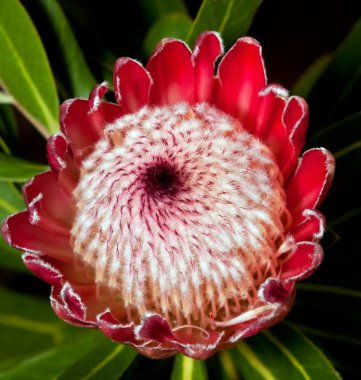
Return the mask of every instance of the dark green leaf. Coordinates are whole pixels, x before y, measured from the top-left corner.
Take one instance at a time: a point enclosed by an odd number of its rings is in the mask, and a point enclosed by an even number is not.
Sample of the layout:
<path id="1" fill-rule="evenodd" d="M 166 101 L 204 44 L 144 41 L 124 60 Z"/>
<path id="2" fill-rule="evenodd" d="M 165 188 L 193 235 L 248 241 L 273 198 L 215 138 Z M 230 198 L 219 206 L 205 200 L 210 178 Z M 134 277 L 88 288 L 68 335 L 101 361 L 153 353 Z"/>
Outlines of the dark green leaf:
<path id="1" fill-rule="evenodd" d="M 311 110 L 313 116 L 311 120 L 314 129 L 326 126 L 342 119 L 360 110 L 359 96 L 361 89 L 361 51 L 360 47 L 361 33 L 361 20 L 359 20 L 339 48 L 334 57 L 334 58 L 315 85 L 308 98 Z"/>
<path id="2" fill-rule="evenodd" d="M 30 178 L 39 173 L 47 170 L 49 167 L 29 162 L 19 158 L 0 153 L 0 181 L 25 182 Z"/>
<path id="3" fill-rule="evenodd" d="M 292 93 L 306 98 L 309 94 L 318 79 L 324 71 L 328 65 L 332 57 L 331 55 L 324 55 L 318 59 L 304 72 L 294 85 L 292 89 Z"/>
<path id="4" fill-rule="evenodd" d="M 73 330 L 57 318 L 52 311 L 48 301 L 44 301 L 33 296 L 27 296 L 11 291 L 0 288 L 0 348 L 0 370 L 12 367 L 14 364 L 27 358 L 31 355 L 36 355 L 43 351 L 51 348 L 64 342 L 68 334 L 67 328 Z"/>
<path id="5" fill-rule="evenodd" d="M 0 108 L 0 134 L 1 138 L 4 142 L 3 151 L 8 154 L 16 149 L 18 144 L 19 137 L 17 123 L 14 113 L 13 107 L 9 105 L 3 104 Z"/>
<path id="6" fill-rule="evenodd" d="M 204 0 L 202 3 L 192 27 L 187 37 L 187 41 L 191 47 L 192 46 L 201 32 L 209 30 L 218 31 L 222 36 L 224 42 L 227 48 L 238 38 L 245 35 L 250 27 L 256 12 L 262 1 L 263 0 Z"/>
<path id="7" fill-rule="evenodd" d="M 28 15 L 21 5 L 18 0 L 0 1 L 0 80 L 1 84 L 14 99 L 16 105 L 24 114 L 39 130 L 43 135 L 47 136 L 58 129 L 58 101 L 55 84 L 45 52 L 40 39 Z"/>
<path id="8" fill-rule="evenodd" d="M 179 354 L 176 358 L 173 370 L 171 376 L 170 380 L 205 380 L 208 378 L 207 375 L 205 365 L 203 361 L 195 360 Z"/>
<path id="9" fill-rule="evenodd" d="M 180 39 L 184 40 L 185 39 L 192 24 L 190 17 L 184 14 L 180 13 L 175 13 L 171 14 L 168 14 L 162 17 L 157 21 L 153 25 L 148 32 L 144 41 L 144 53 L 148 56 L 150 55 L 160 40 L 166 37 L 171 37 Z"/>
<path id="10" fill-rule="evenodd" d="M 38 27 L 39 32 L 42 36 L 53 67 L 62 87 L 66 87 L 67 97 L 88 97 L 90 91 L 96 83 L 96 81 L 89 69 L 69 23 L 62 9 L 56 0 L 23 0 L 23 3 L 29 12 Z"/>
<path id="11" fill-rule="evenodd" d="M 99 342 L 95 335 L 92 333 L 81 339 L 74 339 L 72 343 L 60 346 L 33 356 L 17 364 L 16 367 L 0 373 L 0 380 L 18 380 L 22 379 L 33 380 L 41 380 L 58 379 L 67 368 L 90 352 Z"/>
<path id="12" fill-rule="evenodd" d="M 284 323 L 282 323 L 251 338 L 241 341 L 232 352 L 236 364 L 246 380 L 280 380 L 284 379 L 301 380 L 312 380 L 316 379 L 331 380 L 340 380 L 339 376 L 330 363 L 318 348 L 304 336 L 294 328 Z"/>
<path id="13" fill-rule="evenodd" d="M 0 267 L 5 268 L 12 270 L 29 273 L 25 266 L 24 265 L 21 259 L 21 252 L 11 247 L 4 241 L 2 236 L 0 236 Z"/>
<path id="14" fill-rule="evenodd" d="M 220 361 L 222 365 L 222 370 L 221 379 L 224 380 L 240 380 L 235 363 L 232 359 L 232 355 L 231 355 L 230 351 L 221 351 L 219 354 Z"/>
<path id="15" fill-rule="evenodd" d="M 13 184 L 8 182 L 0 182 L 0 223 L 9 215 L 18 212 L 24 208 L 24 203 L 22 198 L 19 192 Z M 22 262 L 19 251 L 12 248 L 3 240 L 2 236 L 0 236 L 0 266 L 3 267 L 16 270 L 25 271 L 25 267 Z"/>
<path id="16" fill-rule="evenodd" d="M 0 181 L 0 220 L 2 220 L 9 215 L 17 212 L 24 208 L 24 202 L 22 197 L 20 193 L 17 189 L 13 184 L 8 182 Z"/>
<path id="17" fill-rule="evenodd" d="M 181 13 L 186 14 L 187 10 L 182 0 L 140 0 L 140 5 L 143 11 L 143 12 L 149 23 L 153 23 L 160 18 L 170 13 Z"/>
<path id="18" fill-rule="evenodd" d="M 9 146 L 7 144 L 1 135 L 0 136 L 0 148 L 4 153 L 9 154 L 11 153 L 10 150 Z"/>
<path id="19" fill-rule="evenodd" d="M 101 380 L 105 379 L 110 380 L 116 380 L 121 376 L 134 360 L 137 354 L 135 350 L 131 347 L 112 342 L 104 337 L 95 348 L 90 351 L 66 370 L 58 380 Z"/>

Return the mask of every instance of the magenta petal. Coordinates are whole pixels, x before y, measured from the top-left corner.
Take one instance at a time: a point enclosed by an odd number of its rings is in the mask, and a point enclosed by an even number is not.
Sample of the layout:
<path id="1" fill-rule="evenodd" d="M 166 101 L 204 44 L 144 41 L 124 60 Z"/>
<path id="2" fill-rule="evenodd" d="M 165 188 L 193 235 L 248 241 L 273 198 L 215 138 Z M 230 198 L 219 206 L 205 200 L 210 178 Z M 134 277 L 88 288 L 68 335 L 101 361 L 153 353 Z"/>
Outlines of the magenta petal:
<path id="1" fill-rule="evenodd" d="M 73 152 L 76 163 L 77 162 L 81 161 L 84 155 L 89 153 L 95 143 L 99 138 L 99 131 L 93 127 L 88 118 L 89 106 L 89 101 L 81 99 L 72 99 L 63 103 L 60 110 L 60 123 L 61 131 L 66 135 Z"/>
<path id="2" fill-rule="evenodd" d="M 219 65 L 218 74 L 219 75 L 220 87 L 216 96 L 216 105 L 222 110 L 231 114 L 240 120 L 244 128 L 249 129 L 258 113 L 257 107 L 259 99 L 258 93 L 266 86 L 266 77 L 264 65 L 261 53 L 261 45 L 255 40 L 248 37 L 243 37 L 238 40 L 223 58 Z"/>
<path id="3" fill-rule="evenodd" d="M 230 336 L 227 343 L 235 343 L 244 338 L 252 336 L 256 334 L 263 329 L 276 323 L 275 320 L 279 320 L 278 316 L 282 313 L 283 309 L 282 304 L 281 305 L 277 305 L 272 309 L 269 310 L 256 318 L 246 322 L 241 323 L 233 327 L 235 332 L 235 333 Z"/>
<path id="4" fill-rule="evenodd" d="M 284 91 L 281 87 L 272 85 L 267 87 L 264 91 L 261 92 L 259 99 L 259 114 L 256 119 L 255 133 L 272 151 L 280 167 L 282 165 L 286 155 L 293 149 L 289 141 L 283 121 L 283 115 L 288 100 L 283 95 Z"/>
<path id="5" fill-rule="evenodd" d="M 282 122 L 282 116 L 284 108 L 286 104 L 286 100 L 288 97 L 288 91 L 279 85 L 272 84 L 267 86 L 259 93 L 258 110 L 253 123 L 253 128 L 249 130 L 263 141 L 264 136 L 271 135 L 273 130 L 280 130 L 284 133 L 284 126 Z M 277 99 L 281 101 L 277 108 Z"/>
<path id="6" fill-rule="evenodd" d="M 86 307 L 81 299 L 80 295 L 75 292 L 69 283 L 65 283 L 61 291 L 60 295 L 64 306 L 71 316 L 79 320 L 85 321 L 86 317 Z"/>
<path id="7" fill-rule="evenodd" d="M 77 184 L 79 177 L 79 171 L 74 162 L 73 157 L 72 150 L 68 143 L 66 136 L 60 132 L 49 138 L 47 145 L 47 153 L 48 161 L 50 165 L 52 172 L 56 175 L 59 182 L 60 188 L 64 191 L 71 197 L 73 191 Z"/>
<path id="8" fill-rule="evenodd" d="M 287 133 L 293 143 L 299 151 L 304 144 L 305 140 L 306 129 L 308 124 L 309 115 L 309 111 L 308 106 L 306 102 L 302 97 L 293 96 L 289 98 L 283 117 L 283 120 L 286 127 Z"/>
<path id="9" fill-rule="evenodd" d="M 316 148 L 308 150 L 304 153 L 301 159 L 294 175 L 286 189 L 288 204 L 288 208 L 294 215 L 305 209 L 314 209 L 319 206 L 329 189 L 334 175 L 335 161 L 333 156 L 330 152 L 323 148 Z"/>
<path id="10" fill-rule="evenodd" d="M 102 82 L 101 84 L 97 84 L 92 90 L 89 96 L 89 112 L 93 112 L 97 110 L 101 102 L 103 97 L 108 89 L 108 85 L 107 82 Z"/>
<path id="11" fill-rule="evenodd" d="M 104 334 L 108 336 L 113 340 L 122 343 L 130 342 L 133 343 L 135 342 L 134 328 L 134 324 L 130 323 L 126 325 L 122 325 L 118 320 L 113 317 L 110 311 L 106 311 L 97 316 L 98 327 Z"/>
<path id="12" fill-rule="evenodd" d="M 298 281 L 303 279 L 311 275 L 318 267 L 321 263 L 323 258 L 323 252 L 322 248 L 319 244 L 310 242 L 302 242 L 297 244 L 297 249 L 289 259 L 282 265 L 280 279 L 284 281 Z"/>
<path id="13" fill-rule="evenodd" d="M 324 217 L 319 211 L 307 209 L 302 211 L 301 215 L 295 215 L 293 219 L 293 224 L 290 230 L 290 232 L 296 241 L 311 241 L 318 242 L 322 237 L 325 231 L 325 227 L 326 223 Z"/>
<path id="14" fill-rule="evenodd" d="M 284 150 L 284 154 L 281 158 L 280 168 L 286 182 L 296 165 L 297 160 L 305 142 L 305 138 L 308 125 L 309 115 L 308 105 L 304 99 L 294 96 L 289 99 L 286 106 L 283 116 L 283 122 L 286 129 L 288 144 L 290 149 Z"/>
<path id="15" fill-rule="evenodd" d="M 66 193 L 71 198 L 74 190 L 77 185 L 79 180 L 80 172 L 74 161 L 68 152 L 65 156 L 65 168 L 60 170 L 58 174 L 58 181 L 60 189 Z"/>
<path id="16" fill-rule="evenodd" d="M 22 257 L 24 263 L 29 270 L 38 277 L 44 281 L 52 285 L 60 285 L 63 276 L 61 272 L 53 266 L 41 256 L 35 254 L 25 253 Z"/>
<path id="17" fill-rule="evenodd" d="M 30 221 L 34 224 L 46 230 L 54 231 L 65 234 L 68 234 L 75 214 L 75 210 L 73 200 L 64 193 L 60 187 L 54 172 L 46 172 L 35 176 L 23 186 L 23 194 L 29 210 L 30 216 Z"/>
<path id="18" fill-rule="evenodd" d="M 97 326 L 94 323 L 81 320 L 75 317 L 71 314 L 69 310 L 64 304 L 61 294 L 61 287 L 57 286 L 53 286 L 51 291 L 50 302 L 53 309 L 56 315 L 63 320 L 75 326 L 93 328 Z"/>
<path id="19" fill-rule="evenodd" d="M 254 124 L 250 123 L 250 131 L 260 138 L 273 152 L 285 180 L 287 182 L 291 173 L 293 172 L 296 166 L 299 154 L 304 144 L 306 131 L 308 123 L 308 108 L 306 103 L 302 98 L 296 97 L 288 98 L 288 91 L 277 85 L 269 85 L 260 92 L 257 113 Z"/>
<path id="20" fill-rule="evenodd" d="M 65 155 L 68 149 L 68 144 L 64 135 L 60 131 L 58 133 L 50 137 L 47 143 L 47 158 L 51 168 L 53 172 L 57 174 L 60 170 L 66 168 L 66 163 L 64 160 Z"/>
<path id="21" fill-rule="evenodd" d="M 51 256 L 60 260 L 72 260 L 72 251 L 69 242 L 69 236 L 66 236 L 55 233 L 50 234 L 39 228 L 33 225 L 29 221 L 29 211 L 25 211 L 11 216 L 3 221 L 2 231 L 4 238 L 8 244 L 18 249 L 35 253 L 42 253 Z"/>
<path id="22" fill-rule="evenodd" d="M 61 130 L 66 136 L 74 156 L 75 163 L 80 166 L 83 159 L 92 152 L 95 144 L 99 139 L 103 130 L 107 124 L 111 123 L 124 114 L 122 110 L 118 105 L 101 101 L 100 96 L 104 94 L 106 87 L 104 83 L 96 86 L 93 90 L 89 101 L 81 99 L 75 99 L 69 100 L 63 103 L 60 110 L 60 124 Z"/>
<path id="23" fill-rule="evenodd" d="M 252 336 L 256 334 L 262 330 L 271 326 L 277 323 L 285 317 L 291 308 L 294 302 L 295 296 L 295 290 L 294 283 L 290 284 L 283 284 L 288 289 L 292 289 L 291 294 L 287 297 L 281 302 L 274 303 L 275 307 L 257 318 L 258 319 L 251 320 L 238 326 L 236 326 L 235 333 L 230 336 L 227 342 L 232 344 L 237 342 L 241 339 Z"/>
<path id="24" fill-rule="evenodd" d="M 124 115 L 124 111 L 117 104 L 106 102 L 101 102 L 96 110 L 91 111 L 88 115 L 90 120 L 91 124 L 96 124 L 101 133 L 107 125 L 112 123 Z"/>
<path id="25" fill-rule="evenodd" d="M 185 43 L 179 40 L 169 39 L 164 39 L 159 44 L 150 58 L 146 67 L 150 74 L 153 80 L 153 84 L 150 91 L 150 104 L 155 105 L 170 105 L 183 101 L 191 104 L 194 103 L 194 69 L 191 57 L 191 52 Z"/>
<path id="26" fill-rule="evenodd" d="M 222 40 L 218 33 L 214 32 L 203 32 L 198 38 L 195 44 L 193 55 L 195 74 L 195 100 L 198 102 L 207 102 L 211 100 L 213 94 L 214 72 L 215 61 L 223 52 Z"/>
<path id="27" fill-rule="evenodd" d="M 116 98 L 118 102 L 124 110 L 126 112 L 135 112 L 149 103 L 149 94 L 152 80 L 149 74 L 140 63 L 130 58 L 121 57 L 115 62 L 113 78 Z"/>
<path id="28" fill-rule="evenodd" d="M 178 346 L 180 351 L 185 355 L 194 359 L 203 360 L 208 358 L 214 353 L 218 350 L 221 344 L 222 340 L 224 340 L 225 332 L 211 331 L 209 333 L 210 335 L 206 344 L 202 343 L 193 343 L 189 344 L 189 343 L 180 342 Z"/>
<path id="29" fill-rule="evenodd" d="M 102 101 L 102 98 L 106 92 L 108 88 L 107 82 L 103 82 L 103 83 L 96 85 L 92 91 L 89 98 L 89 109 L 87 114 L 89 122 L 92 128 L 100 138 L 103 132 L 105 127 L 119 118 L 124 115 L 124 111 L 119 106 L 115 104 Z"/>
<path id="30" fill-rule="evenodd" d="M 259 293 L 259 298 L 269 303 L 277 303 L 284 302 L 286 298 L 287 298 L 291 295 L 293 290 L 293 286 L 286 286 L 277 278 L 269 278 L 260 286 Z"/>
<path id="31" fill-rule="evenodd" d="M 140 339 L 145 340 L 152 340 L 160 343 L 173 342 L 177 340 L 170 328 L 169 323 L 163 318 L 155 314 L 150 314 L 152 315 L 147 315 L 143 318 L 142 323 L 137 329 L 136 333 Z"/>

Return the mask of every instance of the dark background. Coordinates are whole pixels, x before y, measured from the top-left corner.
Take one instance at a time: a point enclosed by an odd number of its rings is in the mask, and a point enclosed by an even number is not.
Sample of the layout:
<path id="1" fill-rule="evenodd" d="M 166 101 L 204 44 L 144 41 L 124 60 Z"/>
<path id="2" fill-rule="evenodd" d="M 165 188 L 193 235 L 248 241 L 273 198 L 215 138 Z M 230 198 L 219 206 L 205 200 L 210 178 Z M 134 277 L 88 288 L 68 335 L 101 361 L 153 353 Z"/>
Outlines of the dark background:
<path id="1" fill-rule="evenodd" d="M 332 1 L 318 0 L 291 1 L 287 0 L 263 0 L 248 35 L 258 39 L 262 46 L 269 81 L 279 83 L 289 89 L 295 81 L 309 66 L 317 58 L 333 52 L 343 40 L 355 22 L 361 15 L 361 1 L 343 0 Z M 122 56 L 129 56 L 140 60 L 145 64 L 147 59 L 142 52 L 142 44 L 150 23 L 148 15 L 144 13 L 137 0 L 128 1 L 116 0 L 58 0 L 72 25 L 76 36 L 89 64 L 100 83 L 104 80 L 104 66 L 109 73 L 116 58 Z M 21 146 L 19 152 L 22 157 L 45 163 L 45 140 L 33 129 L 25 126 L 21 132 Z M 185 0 L 191 17 L 195 17 L 202 0 Z M 48 52 L 51 51 L 52 36 L 42 32 L 42 36 Z M 30 6 L 32 0 L 23 0 L 24 5 Z M 36 23 L 36 14 L 32 16 Z M 20 124 L 27 124 L 25 120 Z M 43 28 L 47 27 L 42 22 Z"/>
<path id="2" fill-rule="evenodd" d="M 280 82 L 286 87 L 290 86 L 308 65 L 321 55 L 333 51 L 343 39 L 353 24 L 361 14 L 361 2 L 357 0 L 338 0 L 334 1 L 320 0 L 302 0 L 298 1 L 286 0 L 263 0 L 248 34 L 259 40 L 263 47 L 264 54 L 270 80 Z M 140 49 L 148 26 L 147 21 L 147 16 L 142 13 L 137 1 L 105 0 L 100 1 L 86 0 L 59 0 L 75 26 L 77 24 L 89 30 L 90 34 L 77 36 L 81 38 L 81 46 L 94 44 L 89 35 L 94 35 L 102 44 L 106 46 L 117 56 L 127 55 L 141 59 Z M 186 0 L 190 15 L 194 18 L 202 0 Z M 114 8 L 114 12 L 108 12 Z"/>

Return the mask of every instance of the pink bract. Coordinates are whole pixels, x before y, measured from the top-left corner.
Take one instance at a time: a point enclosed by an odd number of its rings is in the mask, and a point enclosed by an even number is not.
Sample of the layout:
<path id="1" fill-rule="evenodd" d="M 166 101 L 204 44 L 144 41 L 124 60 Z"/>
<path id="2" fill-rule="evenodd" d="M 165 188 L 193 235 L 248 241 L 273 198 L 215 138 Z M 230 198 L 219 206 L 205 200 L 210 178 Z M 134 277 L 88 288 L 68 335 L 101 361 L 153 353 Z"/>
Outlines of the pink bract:
<path id="1" fill-rule="evenodd" d="M 139 352 L 151 358 L 164 358 L 180 352 L 192 358 L 205 359 L 221 349 L 227 348 L 284 318 L 294 302 L 295 282 L 310 276 L 322 262 L 323 252 L 319 242 L 325 230 L 325 219 L 317 209 L 328 191 L 334 174 L 334 158 L 325 148 L 314 148 L 302 153 L 308 122 L 308 108 L 306 102 L 277 85 L 268 85 L 259 42 L 249 37 L 240 38 L 222 58 L 214 75 L 215 62 L 223 52 L 221 39 L 216 32 L 204 32 L 198 39 L 192 52 L 183 41 L 171 39 L 161 41 L 145 67 L 131 58 L 118 58 L 114 70 L 114 87 L 117 104 L 102 101 L 108 85 L 104 82 L 93 89 L 89 99 L 73 99 L 65 102 L 60 109 L 60 131 L 48 140 L 48 160 L 52 170 L 35 176 L 22 188 L 28 210 L 9 217 L 3 224 L 3 236 L 10 245 L 25 252 L 22 259 L 29 270 L 52 286 L 51 304 L 58 317 L 73 325 L 99 329 L 114 341 L 131 345 Z"/>

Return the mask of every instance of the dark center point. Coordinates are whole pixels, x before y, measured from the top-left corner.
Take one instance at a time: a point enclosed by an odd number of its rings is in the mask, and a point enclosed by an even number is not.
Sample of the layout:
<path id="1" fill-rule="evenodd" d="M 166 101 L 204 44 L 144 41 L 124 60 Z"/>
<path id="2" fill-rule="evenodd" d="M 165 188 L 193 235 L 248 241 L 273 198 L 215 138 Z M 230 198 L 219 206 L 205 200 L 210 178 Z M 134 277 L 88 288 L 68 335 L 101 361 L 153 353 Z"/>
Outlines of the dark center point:
<path id="1" fill-rule="evenodd" d="M 146 188 L 147 192 L 154 195 L 173 195 L 179 190 L 180 184 L 179 174 L 177 170 L 169 164 L 165 163 L 157 163 L 147 168 L 144 175 L 144 181 Z"/>

